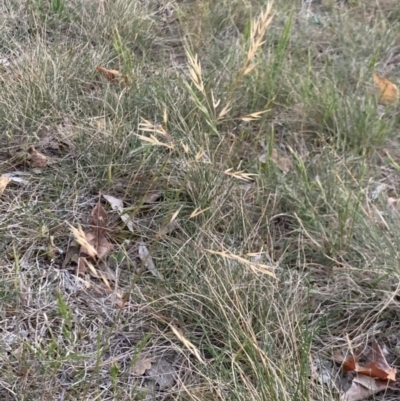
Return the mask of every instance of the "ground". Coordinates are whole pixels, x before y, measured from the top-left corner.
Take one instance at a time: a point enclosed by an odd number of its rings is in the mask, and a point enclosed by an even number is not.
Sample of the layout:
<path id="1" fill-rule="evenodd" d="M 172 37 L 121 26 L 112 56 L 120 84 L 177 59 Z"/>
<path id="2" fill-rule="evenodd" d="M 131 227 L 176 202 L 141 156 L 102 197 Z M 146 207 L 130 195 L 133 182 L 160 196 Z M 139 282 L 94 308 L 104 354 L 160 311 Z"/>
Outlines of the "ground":
<path id="1" fill-rule="evenodd" d="M 399 210 L 400 154 L 398 145 L 400 123 L 396 98 L 386 102 L 374 81 L 374 73 L 396 84 L 400 76 L 400 8 L 395 0 L 302 1 L 276 0 L 271 6 L 264 0 L 28 0 L 4 0 L 0 6 L 0 285 L 0 399 L 5 400 L 285 400 L 343 400 L 352 378 L 344 373 L 337 355 L 378 344 L 391 368 L 400 365 L 400 271 Z M 376 392 L 375 399 L 395 400 L 400 395 L 396 389 Z"/>

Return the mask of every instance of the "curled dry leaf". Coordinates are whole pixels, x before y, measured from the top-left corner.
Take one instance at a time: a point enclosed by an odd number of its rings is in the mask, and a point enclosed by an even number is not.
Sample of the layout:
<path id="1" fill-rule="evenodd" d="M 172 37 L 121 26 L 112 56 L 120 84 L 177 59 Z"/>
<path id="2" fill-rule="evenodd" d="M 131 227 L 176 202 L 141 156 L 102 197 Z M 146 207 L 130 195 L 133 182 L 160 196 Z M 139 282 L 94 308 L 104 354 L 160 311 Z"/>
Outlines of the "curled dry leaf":
<path id="1" fill-rule="evenodd" d="M 99 73 L 109 81 L 112 82 L 118 81 L 122 74 L 119 71 L 111 69 L 107 69 L 103 67 L 99 66 L 97 66 L 96 69 Z"/>
<path id="2" fill-rule="evenodd" d="M 378 88 L 379 100 L 382 104 L 386 104 L 395 102 L 398 100 L 399 96 L 399 91 L 397 87 L 397 86 L 387 79 L 379 76 L 380 75 L 374 74 L 374 82 L 377 84 Z"/>
<path id="3" fill-rule="evenodd" d="M 11 180 L 10 178 L 4 175 L 0 176 L 0 196 L 2 195 L 8 184 Z"/>
<path id="4" fill-rule="evenodd" d="M 131 371 L 134 375 L 142 376 L 147 370 L 151 369 L 152 365 L 155 361 L 155 359 L 153 358 L 149 358 L 142 355 L 141 355 L 135 364 L 132 366 Z"/>
<path id="5" fill-rule="evenodd" d="M 156 192 L 151 192 L 147 193 L 144 199 L 143 203 L 147 204 L 156 202 L 160 197 L 161 197 L 162 193 L 161 191 L 154 191 Z"/>
<path id="6" fill-rule="evenodd" d="M 41 153 L 36 150 L 34 146 L 30 146 L 28 150 L 29 158 L 31 167 L 38 168 L 46 167 L 48 163 L 48 157 Z"/>
<path id="7" fill-rule="evenodd" d="M 128 77 L 117 70 L 109 69 L 99 66 L 97 66 L 96 69 L 99 73 L 109 81 L 113 83 L 123 82 L 128 85 Z"/>

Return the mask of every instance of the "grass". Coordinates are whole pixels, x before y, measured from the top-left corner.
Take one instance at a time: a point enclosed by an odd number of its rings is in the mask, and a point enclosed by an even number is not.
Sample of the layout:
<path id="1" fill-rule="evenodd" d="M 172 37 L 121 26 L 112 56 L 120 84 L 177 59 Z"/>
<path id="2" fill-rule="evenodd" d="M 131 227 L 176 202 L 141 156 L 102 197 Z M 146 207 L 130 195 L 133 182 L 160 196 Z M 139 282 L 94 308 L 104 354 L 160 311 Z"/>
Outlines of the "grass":
<path id="1" fill-rule="evenodd" d="M 400 16 L 396 2 L 371 0 L 298 2 L 278 0 L 271 6 L 257 0 L 150 1 L 29 0 L 5 0 L 0 7 L 0 140 L 0 173 L 19 173 L 25 184 L 10 182 L 0 198 L 0 315 L 0 398 L 6 400 L 291 400 L 338 400 L 340 390 L 333 379 L 326 385 L 312 377 L 312 360 L 329 364 L 332 376 L 340 377 L 340 368 L 331 361 L 335 351 L 368 344 L 373 337 L 388 347 L 390 364 L 398 364 L 399 233 L 398 191 L 400 155 L 398 149 L 399 120 L 396 105 L 380 106 L 374 93 L 373 75 L 375 71 L 397 83 L 399 75 L 398 49 Z M 101 193 L 121 199 L 131 218 L 131 231 L 101 195 L 100 200 L 109 217 L 105 235 L 115 248 L 104 259 L 114 279 L 96 278 L 90 269 L 78 276 L 76 263 L 65 258 L 73 244 L 69 224 L 90 229 L 93 209 Z M 99 65 L 125 74 L 127 82 L 109 82 L 95 70 Z M 145 244 L 160 275 L 155 277 L 138 255 L 139 245 Z M 28 150 L 31 146 L 54 161 L 43 168 L 35 167 Z M 140 375 L 131 372 L 146 357 L 150 364 Z M 396 393 L 378 394 L 376 399 L 396 399 Z M 154 202 L 147 201 L 155 191 L 159 196 Z"/>

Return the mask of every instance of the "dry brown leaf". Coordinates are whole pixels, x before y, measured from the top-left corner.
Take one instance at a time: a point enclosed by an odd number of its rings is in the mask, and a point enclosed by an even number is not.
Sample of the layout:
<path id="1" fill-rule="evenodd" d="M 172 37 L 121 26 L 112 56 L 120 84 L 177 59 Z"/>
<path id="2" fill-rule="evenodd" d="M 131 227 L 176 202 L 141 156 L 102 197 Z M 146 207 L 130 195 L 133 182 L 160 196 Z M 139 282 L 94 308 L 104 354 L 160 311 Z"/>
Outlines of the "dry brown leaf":
<path id="1" fill-rule="evenodd" d="M 88 244 L 96 251 L 96 256 L 100 259 L 104 258 L 107 254 L 113 250 L 113 245 L 108 241 L 106 237 L 102 235 L 98 236 L 93 232 L 84 232 Z M 93 258 L 88 248 L 87 244 L 83 244 L 81 247 L 80 252 L 84 254 L 87 254 Z"/>
<path id="2" fill-rule="evenodd" d="M 155 361 L 155 359 L 153 358 L 149 358 L 144 356 L 140 356 L 136 363 L 132 366 L 131 371 L 134 375 L 142 376 L 147 370 L 151 369 L 152 365 Z"/>
<path id="3" fill-rule="evenodd" d="M 3 175 L 1 176 L 0 177 L 0 196 L 2 195 L 8 184 L 11 180 L 9 177 Z"/>
<path id="4" fill-rule="evenodd" d="M 373 395 L 379 392 L 389 389 L 400 390 L 389 382 L 385 380 L 378 380 L 368 376 L 362 374 L 358 374 L 353 380 L 351 385 L 349 389 L 341 396 L 341 401 L 359 401 L 364 400 Z"/>
<path id="5" fill-rule="evenodd" d="M 107 69 L 103 67 L 99 66 L 97 66 L 96 69 L 101 75 L 105 77 L 108 81 L 113 82 L 118 81 L 122 75 L 119 71 L 111 69 Z"/>
<path id="6" fill-rule="evenodd" d="M 84 257 L 79 257 L 78 260 L 77 264 L 76 275 L 78 276 L 82 275 L 83 277 L 87 272 L 86 258 Z"/>
<path id="7" fill-rule="evenodd" d="M 63 269 L 66 268 L 67 264 L 72 261 L 76 263 L 78 263 L 79 255 L 79 245 L 75 240 L 71 242 L 66 253 L 65 258 L 63 262 L 62 267 Z"/>
<path id="8" fill-rule="evenodd" d="M 353 381 L 350 387 L 345 393 L 341 395 L 341 401 L 361 401 L 367 398 L 375 393 L 371 391 L 371 390 L 365 387 L 353 380 Z"/>
<path id="9" fill-rule="evenodd" d="M 377 379 L 384 380 L 389 380 L 396 381 L 396 368 L 392 368 L 387 362 L 382 350 L 378 343 L 374 341 L 371 347 L 365 356 L 366 356 L 366 362 L 362 364 L 362 365 L 358 363 L 359 355 L 351 356 L 346 359 L 338 355 L 334 357 L 337 362 L 342 362 L 343 369 L 346 371 L 354 371 Z"/>
<path id="10" fill-rule="evenodd" d="M 81 246 L 79 253 L 82 256 L 87 255 L 94 260 L 100 259 L 104 258 L 107 254 L 113 250 L 113 246 L 107 239 L 102 232 L 95 231 L 88 232 L 84 232 L 79 225 L 77 229 L 67 222 L 74 237 L 77 243 Z"/>
<path id="11" fill-rule="evenodd" d="M 96 125 L 98 130 L 101 131 L 105 131 L 106 127 L 106 121 L 105 117 L 99 117 L 95 119 Z"/>
<path id="12" fill-rule="evenodd" d="M 152 364 L 151 368 L 146 372 L 148 377 L 153 379 L 158 385 L 160 390 L 165 390 L 172 387 L 176 380 L 177 372 L 170 362 L 163 358 L 159 358 L 156 362 Z"/>
<path id="13" fill-rule="evenodd" d="M 161 191 L 154 191 L 156 192 L 151 192 L 147 193 L 144 199 L 143 203 L 147 204 L 152 203 L 153 203 L 159 199 L 161 197 L 162 193 Z"/>
<path id="14" fill-rule="evenodd" d="M 176 230 L 180 227 L 179 222 L 179 220 L 176 220 L 172 221 L 160 229 L 158 236 L 162 236 L 167 235 Z"/>
<path id="15" fill-rule="evenodd" d="M 99 270 L 103 273 L 106 279 L 111 280 L 115 282 L 117 279 L 115 272 L 105 263 L 104 262 L 100 262 L 98 265 Z"/>
<path id="16" fill-rule="evenodd" d="M 276 149 L 273 149 L 270 157 L 271 159 L 278 167 L 283 173 L 287 173 L 293 166 L 292 160 L 288 157 L 280 155 Z"/>
<path id="17" fill-rule="evenodd" d="M 123 82 L 128 85 L 128 76 L 124 75 L 117 70 L 109 69 L 99 66 L 97 66 L 96 69 L 99 73 L 109 81 L 114 83 Z"/>
<path id="18" fill-rule="evenodd" d="M 48 163 L 48 157 L 41 153 L 37 151 L 34 147 L 35 146 L 31 146 L 28 150 L 30 163 L 31 167 L 38 168 L 46 167 Z"/>
<path id="19" fill-rule="evenodd" d="M 92 210 L 92 225 L 94 226 L 92 231 L 85 234 L 87 240 L 90 245 L 92 245 L 97 252 L 97 257 L 100 259 L 104 258 L 113 248 L 113 246 L 107 239 L 104 234 L 108 218 L 107 213 L 100 203 L 101 198 L 99 195 L 99 200 Z M 81 249 L 81 253 L 87 253 L 84 245 Z"/>
<path id="20" fill-rule="evenodd" d="M 374 74 L 374 82 L 378 85 L 379 100 L 382 104 L 386 104 L 395 102 L 398 100 L 399 96 L 399 92 L 397 86 L 387 79 L 379 76 L 376 74 Z"/>
<path id="21" fill-rule="evenodd" d="M 102 228 L 106 226 L 108 218 L 107 213 L 100 203 L 100 196 L 98 202 L 95 206 L 92 211 L 92 224 L 97 228 Z"/>

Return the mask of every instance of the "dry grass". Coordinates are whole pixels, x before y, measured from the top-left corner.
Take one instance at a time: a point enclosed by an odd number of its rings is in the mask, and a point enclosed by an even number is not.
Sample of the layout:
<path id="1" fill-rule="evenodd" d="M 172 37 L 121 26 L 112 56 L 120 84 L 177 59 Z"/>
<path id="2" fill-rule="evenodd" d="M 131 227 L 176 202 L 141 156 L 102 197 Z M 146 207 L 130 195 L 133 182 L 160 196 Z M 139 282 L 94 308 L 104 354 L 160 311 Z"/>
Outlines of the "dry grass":
<path id="1" fill-rule="evenodd" d="M 11 181 L 0 197 L 0 317 L 0 399 L 17 400 L 338 400 L 340 390 L 332 379 L 327 385 L 314 380 L 310 361 L 321 360 L 339 378 L 341 369 L 331 361 L 335 351 L 368 344 L 372 337 L 387 345 L 390 364 L 399 365 L 398 305 L 399 289 L 399 167 L 397 106 L 381 107 L 373 94 L 373 71 L 378 71 L 396 83 L 399 75 L 398 40 L 400 15 L 393 1 L 306 2 L 276 1 L 272 7 L 256 1 L 77 1 L 5 1 L 0 7 L 0 139 L 0 172 L 16 174 L 23 182 Z M 114 247 L 102 263 L 98 260 L 80 271 L 69 224 L 94 233 L 92 209 L 100 201 L 109 216 L 102 234 Z M 129 220 L 111 207 L 100 194 L 121 198 Z M 126 78 L 110 82 L 95 70 L 99 66 L 119 72 Z M 35 166 L 32 147 L 49 159 L 46 167 Z M 398 397 L 394 392 L 376 398 L 388 400 Z M 142 253 L 145 245 L 155 266 Z"/>

